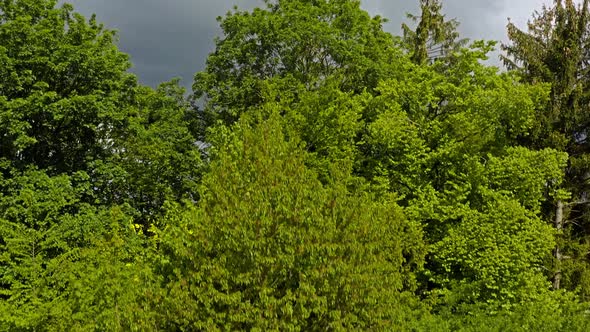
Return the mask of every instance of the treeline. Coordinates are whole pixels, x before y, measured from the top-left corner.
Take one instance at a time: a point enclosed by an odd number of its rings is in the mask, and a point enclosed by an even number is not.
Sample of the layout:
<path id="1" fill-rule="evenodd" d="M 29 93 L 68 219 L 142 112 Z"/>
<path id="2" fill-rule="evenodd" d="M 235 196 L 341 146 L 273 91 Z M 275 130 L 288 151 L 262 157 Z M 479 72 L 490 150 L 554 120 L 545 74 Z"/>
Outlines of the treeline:
<path id="1" fill-rule="evenodd" d="M 0 331 L 137 331 L 298 330 L 483 331 L 590 331 L 590 142 L 590 41 L 589 2 L 557 1 L 535 13 L 526 32 L 508 24 L 509 44 L 501 45 L 506 71 L 482 64 L 496 43 L 460 39 L 455 20 L 446 20 L 438 0 L 420 0 L 421 10 L 397 37 L 383 31 L 384 18 L 369 16 L 356 0 L 268 0 L 254 11 L 233 10 L 219 20 L 223 33 L 203 70 L 195 75 L 192 94 L 187 94 L 175 79 L 154 89 L 141 85 L 129 71 L 130 59 L 116 48 L 116 35 L 93 18 L 87 19 L 56 0 L 0 0 Z"/>

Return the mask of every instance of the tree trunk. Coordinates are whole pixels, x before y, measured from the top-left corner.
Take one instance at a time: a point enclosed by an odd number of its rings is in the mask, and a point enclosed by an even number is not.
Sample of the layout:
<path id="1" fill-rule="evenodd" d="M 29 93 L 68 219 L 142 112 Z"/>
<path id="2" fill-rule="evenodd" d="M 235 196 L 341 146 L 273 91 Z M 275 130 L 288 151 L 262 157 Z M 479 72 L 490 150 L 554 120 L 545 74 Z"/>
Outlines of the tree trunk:
<path id="1" fill-rule="evenodd" d="M 554 253 L 556 268 L 553 280 L 553 289 L 557 290 L 560 289 L 561 276 L 561 268 L 562 256 L 559 245 L 558 243 L 555 248 Z M 559 236 L 563 228 L 563 221 L 564 205 L 562 201 L 558 199 L 555 218 L 554 223 L 556 229 Z"/>

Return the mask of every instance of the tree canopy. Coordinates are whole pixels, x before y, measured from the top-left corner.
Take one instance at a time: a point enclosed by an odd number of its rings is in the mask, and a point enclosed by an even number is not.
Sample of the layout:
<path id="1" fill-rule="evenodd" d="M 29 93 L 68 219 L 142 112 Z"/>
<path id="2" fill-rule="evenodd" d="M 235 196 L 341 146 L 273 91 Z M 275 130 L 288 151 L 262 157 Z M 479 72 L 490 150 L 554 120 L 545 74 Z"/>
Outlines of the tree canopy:
<path id="1" fill-rule="evenodd" d="M 132 60 L 117 48 L 117 34 L 56 0 L 0 0 L 0 331 L 178 331 L 265 330 L 522 331 L 587 331 L 590 327 L 590 262 L 588 258 L 587 76 L 588 2 L 558 1 L 534 15 L 527 32 L 508 23 L 509 43 L 503 46 L 506 71 L 485 63 L 496 42 L 460 39 L 457 20 L 446 20 L 443 1 L 419 0 L 420 13 L 408 15 L 415 23 L 403 24 L 403 37 L 383 31 L 384 17 L 372 17 L 354 0 L 269 0 L 248 12 L 237 7 L 219 19 L 222 32 L 203 70 L 195 74 L 192 92 L 187 93 L 176 78 L 155 88 L 143 86 L 129 70 Z"/>

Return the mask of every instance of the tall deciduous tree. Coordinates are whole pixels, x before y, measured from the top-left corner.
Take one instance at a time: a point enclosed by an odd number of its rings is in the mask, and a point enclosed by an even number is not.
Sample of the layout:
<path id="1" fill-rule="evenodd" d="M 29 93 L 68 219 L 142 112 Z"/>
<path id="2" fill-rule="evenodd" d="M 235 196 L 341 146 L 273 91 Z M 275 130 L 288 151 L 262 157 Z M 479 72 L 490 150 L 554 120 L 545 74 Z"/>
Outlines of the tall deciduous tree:
<path id="1" fill-rule="evenodd" d="M 306 154 L 296 136 L 288 134 L 275 109 L 268 119 L 255 126 L 243 118 L 230 132 L 224 129 L 217 133 L 210 173 L 205 176 L 199 206 L 184 213 L 172 209 L 168 228 L 162 234 L 162 249 L 169 255 L 164 264 L 158 264 L 169 282 L 170 295 L 164 305 L 171 314 L 168 329 L 247 329 L 273 330 L 384 329 L 404 326 L 413 322 L 411 310 L 403 305 L 411 296 L 403 292 L 414 289 L 414 272 L 421 266 L 424 249 L 419 225 L 408 221 L 395 203 L 386 199 L 373 199 L 364 192 L 348 192 L 344 182 L 324 186 L 305 165 Z"/>
<path id="2" fill-rule="evenodd" d="M 163 84 L 156 90 L 139 85 L 134 75 L 127 72 L 130 66 L 128 56 L 117 49 L 115 32 L 103 28 L 93 16 L 89 21 L 66 4 L 57 9 L 57 1 L 49 0 L 36 1 L 19 0 L 0 2 L 0 153 L 0 160 L 9 162 L 11 167 L 22 171 L 34 167 L 53 175 L 71 174 L 82 171 L 88 174 L 95 190 L 87 194 L 86 201 L 107 205 L 129 203 L 147 220 L 148 216 L 156 214 L 166 199 L 179 200 L 185 198 L 196 200 L 196 183 L 199 178 L 200 153 L 188 128 L 187 113 L 190 107 L 184 99 L 184 92 L 175 81 Z"/>
<path id="3" fill-rule="evenodd" d="M 471 49 L 462 49 L 451 66 L 443 62 L 426 65 L 411 64 L 403 76 L 382 82 L 378 89 L 381 94 L 369 102 L 370 117 L 360 147 L 364 159 L 359 171 L 377 187 L 395 192 L 408 217 L 421 222 L 425 228 L 425 236 L 431 245 L 422 285 L 424 294 L 449 294 L 444 305 L 455 307 L 465 303 L 486 302 L 490 309 L 514 304 L 547 294 L 549 286 L 542 272 L 543 265 L 554 241 L 552 230 L 539 216 L 545 192 L 553 189 L 545 184 L 560 182 L 566 156 L 553 150 L 534 151 L 516 146 L 519 135 L 524 135 L 533 124 L 535 109 L 542 106 L 548 95 L 548 86 L 543 84 L 522 84 L 514 73 L 499 74 L 496 69 L 479 63 L 492 46 L 477 41 Z"/>
<path id="4" fill-rule="evenodd" d="M 219 19 L 223 30 L 223 37 L 217 40 L 215 52 L 208 56 L 206 70 L 196 74 L 193 87 L 196 98 L 204 97 L 206 122 L 211 124 L 214 119 L 220 119 L 226 123 L 232 123 L 247 109 L 262 103 L 261 82 L 273 78 L 282 80 L 285 94 L 297 97 L 292 91 L 298 87 L 308 90 L 317 88 L 329 77 L 338 75 L 340 88 L 344 91 L 361 91 L 375 87 L 380 79 L 390 74 L 395 69 L 391 64 L 399 53 L 395 51 L 393 37 L 382 30 L 383 19 L 379 17 L 372 18 L 360 8 L 360 1 L 355 0 L 317 1 L 289 0 L 266 0 L 266 8 L 257 8 L 250 12 L 236 10 Z M 280 99 L 286 98 L 279 94 Z"/>
<path id="5" fill-rule="evenodd" d="M 127 55 L 120 52 L 114 44 L 115 34 L 105 29 L 93 18 L 89 21 L 77 13 L 68 4 L 56 9 L 57 1 L 49 0 L 34 1 L 19 0 L 0 2 L 0 122 L 0 158 L 11 161 L 14 167 L 22 169 L 32 165 L 48 170 L 53 174 L 87 169 L 88 162 L 108 156 L 110 151 L 108 144 L 113 135 L 120 133 L 125 120 L 122 96 L 134 82 L 134 77 L 126 72 L 130 65 Z"/>
<path id="6" fill-rule="evenodd" d="M 114 32 L 105 29 L 93 18 L 87 20 L 66 4 L 58 8 L 54 0 L 16 0 L 0 2 L 0 308 L 0 329 L 13 331 L 43 329 L 50 330 L 88 329 L 89 319 L 66 318 L 59 312 L 80 303 L 79 310 L 70 311 L 75 317 L 91 317 L 93 310 L 105 312 L 103 324 L 117 326 L 119 296 L 128 299 L 128 305 L 137 301 L 116 283 L 129 281 L 125 264 L 134 262 L 129 251 L 141 256 L 144 237 L 128 230 L 138 224 L 146 229 L 154 223 L 165 201 L 196 200 L 196 184 L 199 180 L 200 153 L 187 127 L 188 104 L 184 101 L 184 91 L 174 82 L 163 84 L 156 90 L 138 85 L 134 75 L 127 72 L 130 65 L 128 56 L 118 50 Z M 89 278 L 93 273 L 112 277 L 94 293 L 88 291 L 90 287 L 75 278 Z M 121 242 L 131 244 L 117 252 L 103 253 L 98 248 Z M 99 266 L 95 269 L 83 267 L 85 261 Z M 124 239 L 113 240 L 119 228 Z"/>

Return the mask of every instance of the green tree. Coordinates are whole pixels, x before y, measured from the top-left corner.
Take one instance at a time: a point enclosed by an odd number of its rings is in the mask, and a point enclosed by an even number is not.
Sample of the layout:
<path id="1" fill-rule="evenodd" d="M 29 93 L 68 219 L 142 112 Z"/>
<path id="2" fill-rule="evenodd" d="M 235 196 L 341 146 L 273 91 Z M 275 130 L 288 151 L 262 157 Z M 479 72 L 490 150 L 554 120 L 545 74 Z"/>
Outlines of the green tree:
<path id="1" fill-rule="evenodd" d="M 57 1 L 47 0 L 40 1 L 21 0 L 3 2 L 0 6 L 0 77 L 6 78 L 0 85 L 0 159 L 9 161 L 13 168 L 24 170 L 31 166 L 44 170 L 50 175 L 69 174 L 80 171 L 88 173 L 97 190 L 87 201 L 99 200 L 101 204 L 129 203 L 145 216 L 155 213 L 166 199 L 193 198 L 200 162 L 200 153 L 188 128 L 188 104 L 184 99 L 184 92 L 175 81 L 164 84 L 155 91 L 137 84 L 135 76 L 127 72 L 130 65 L 127 55 L 116 49 L 114 32 L 104 29 L 93 16 L 88 22 L 68 4 L 56 9 Z"/>
<path id="2" fill-rule="evenodd" d="M 410 57 L 413 62 L 417 64 L 426 64 L 436 59 L 450 57 L 452 52 L 456 52 L 468 42 L 465 39 L 459 40 L 459 34 L 456 30 L 459 25 L 458 21 L 454 19 L 447 21 L 442 13 L 442 3 L 438 0 L 420 0 L 420 6 L 421 12 L 420 16 L 409 14 L 406 16 L 417 24 L 415 32 L 406 23 L 402 24 L 403 38 L 406 47 L 410 52 Z"/>
<path id="3" fill-rule="evenodd" d="M 197 185 L 200 181 L 203 164 L 201 160 L 202 151 L 198 147 L 197 142 L 191 133 L 189 116 L 190 108 L 185 98 L 185 90 L 178 85 L 178 80 L 161 84 L 156 90 L 141 86 L 134 87 L 127 111 L 129 115 L 125 120 L 125 131 L 120 135 L 111 139 L 112 152 L 108 158 L 98 160 L 92 164 L 92 181 L 97 189 L 92 197 L 102 204 L 130 204 L 136 211 L 136 222 L 143 225 L 145 230 L 161 215 L 162 207 L 167 200 L 176 201 L 189 200 L 195 203 L 198 199 Z"/>
<path id="4" fill-rule="evenodd" d="M 587 139 L 590 126 L 589 107 L 589 92 L 587 63 L 590 58 L 587 51 L 589 43 L 588 32 L 590 25 L 589 1 L 584 1 L 577 7 L 572 0 L 556 0 L 551 7 L 545 7 L 534 15 L 528 26 L 528 31 L 521 31 L 513 23 L 508 23 L 508 31 L 511 43 L 503 46 L 506 53 L 504 59 L 509 69 L 517 70 L 529 82 L 549 82 L 552 87 L 550 99 L 546 106 L 537 112 L 533 135 L 523 138 L 522 142 L 530 147 L 537 148 L 551 147 L 569 154 L 569 158 L 565 181 L 561 189 L 570 193 L 569 197 L 565 193 L 553 199 L 547 207 L 545 218 L 551 221 L 562 237 L 554 251 L 555 261 L 553 280 L 553 286 L 557 289 L 564 287 L 571 290 L 580 287 L 586 297 L 590 294 L 589 271 L 587 264 L 588 234 L 586 230 L 589 219 L 587 198 L 589 171 L 588 164 L 589 156 Z"/>
<path id="5" fill-rule="evenodd" d="M 87 169 L 88 162 L 103 158 L 109 154 L 108 141 L 119 132 L 124 124 L 124 105 L 121 98 L 126 92 L 128 86 L 134 84 L 134 77 L 126 72 L 130 65 L 126 55 L 118 51 L 114 43 L 114 33 L 105 29 L 93 19 L 87 21 L 67 4 L 57 9 L 55 0 L 19 0 L 0 3 L 0 119 L 0 158 L 11 161 L 12 165 L 22 170 L 32 164 L 56 174 Z"/>
<path id="6" fill-rule="evenodd" d="M 515 331 L 523 332 L 532 331 L 543 331 L 547 332 L 572 331 L 580 332 L 587 331 L 590 326 L 590 321 L 585 312 L 586 306 L 579 303 L 571 293 L 553 292 L 547 296 L 518 305 L 508 310 L 504 309 L 490 314 L 485 304 L 467 306 L 464 310 L 468 314 L 460 315 L 447 311 L 439 316 L 449 323 L 448 331 L 477 332 L 483 331 L 488 332 Z"/>
<path id="7" fill-rule="evenodd" d="M 148 282 L 150 269 L 141 263 L 150 251 L 143 251 L 147 239 L 135 227 L 146 230 L 155 222 L 165 201 L 198 200 L 196 186 L 200 179 L 201 154 L 188 128 L 188 106 L 183 91 L 175 81 L 163 84 L 156 90 L 138 85 L 135 77 L 127 72 L 130 65 L 128 57 L 117 49 L 114 32 L 104 29 L 93 17 L 89 20 L 74 12 L 70 4 L 57 8 L 57 0 L 17 0 L 0 2 L 0 144 L 0 310 L 0 330 L 32 330 L 149 329 L 150 313 L 141 314 L 140 306 L 148 296 L 135 280 L 136 274 L 143 274 L 140 280 Z"/>
<path id="8" fill-rule="evenodd" d="M 93 234 L 90 244 L 54 261 L 50 269 L 50 276 L 58 286 L 59 296 L 51 301 L 52 309 L 50 319 L 41 326 L 44 330 L 63 331 L 158 331 L 157 312 L 154 306 L 158 299 L 164 296 L 150 265 L 152 256 L 155 252 L 155 248 L 146 245 L 146 240 L 140 228 L 136 226 L 134 218 L 125 209 L 113 208 L 101 212 L 98 217 L 105 225 L 105 231 L 101 234 Z"/>
<path id="9" fill-rule="evenodd" d="M 13 331 L 28 330 L 47 324 L 54 308 L 60 297 L 60 288 L 55 286 L 57 281 L 51 277 L 50 268 L 79 248 L 89 245 L 93 238 L 105 231 L 105 227 L 97 216 L 96 209 L 80 201 L 81 192 L 89 190 L 84 173 L 78 173 L 71 177 L 65 176 L 50 177 L 42 171 L 31 170 L 20 174 L 13 170 L 11 178 L 0 180 L 0 302 L 3 310 L 0 319 L 0 329 Z"/>
<path id="10" fill-rule="evenodd" d="M 380 94 L 367 104 L 367 123 L 360 148 L 363 158 L 358 172 L 370 181 L 376 190 L 398 193 L 398 201 L 409 218 L 423 225 L 427 241 L 431 244 L 425 271 L 421 276 L 423 295 L 441 296 L 443 306 L 457 307 L 467 303 L 486 303 L 490 311 L 529 300 L 547 293 L 548 286 L 542 270 L 554 240 L 552 229 L 540 218 L 542 205 L 548 193 L 555 194 L 555 188 L 546 184 L 560 185 L 566 156 L 554 150 L 533 151 L 517 146 L 518 137 L 527 133 L 533 124 L 536 109 L 547 100 L 548 86 L 520 83 L 514 73 L 498 73 L 497 69 L 478 63 L 492 47 L 491 43 L 475 42 L 471 49 L 462 49 L 451 66 L 440 61 L 428 66 L 409 63 L 400 78 L 383 81 L 378 88 Z"/>
<path id="11" fill-rule="evenodd" d="M 289 96 L 297 98 L 298 91 L 315 89 L 330 77 L 338 77 L 338 85 L 344 92 L 370 90 L 376 86 L 378 81 L 395 70 L 392 65 L 398 55 L 392 36 L 382 30 L 383 19 L 379 17 L 372 18 L 360 8 L 360 1 L 355 0 L 319 1 L 287 0 L 265 0 L 266 8 L 257 8 L 250 12 L 235 10 L 219 20 L 224 36 L 216 41 L 216 50 L 208 57 L 206 69 L 196 74 L 193 87 L 195 98 L 204 98 L 205 104 L 204 114 L 206 123 L 210 124 L 219 119 L 228 124 L 237 120 L 240 114 L 249 108 L 263 103 L 261 90 L 263 81 L 274 78 L 275 83 L 283 87 L 283 92 L 275 97 L 283 100 Z"/>
<path id="12" fill-rule="evenodd" d="M 349 192 L 341 182 L 324 187 L 313 172 L 305 167 L 306 155 L 297 136 L 289 133 L 274 109 L 269 119 L 256 125 L 244 118 L 229 130 L 221 128 L 215 135 L 210 172 L 205 176 L 198 206 L 182 213 L 173 207 L 169 216 L 168 227 L 161 232 L 161 245 L 168 258 L 158 266 L 164 273 L 169 293 L 164 305 L 171 316 L 166 329 L 246 329 L 269 330 L 382 329 L 412 323 L 411 295 L 406 293 L 415 287 L 414 272 L 421 267 L 424 250 L 420 226 L 406 220 L 398 206 L 389 199 L 374 199 L 364 192 Z"/>

